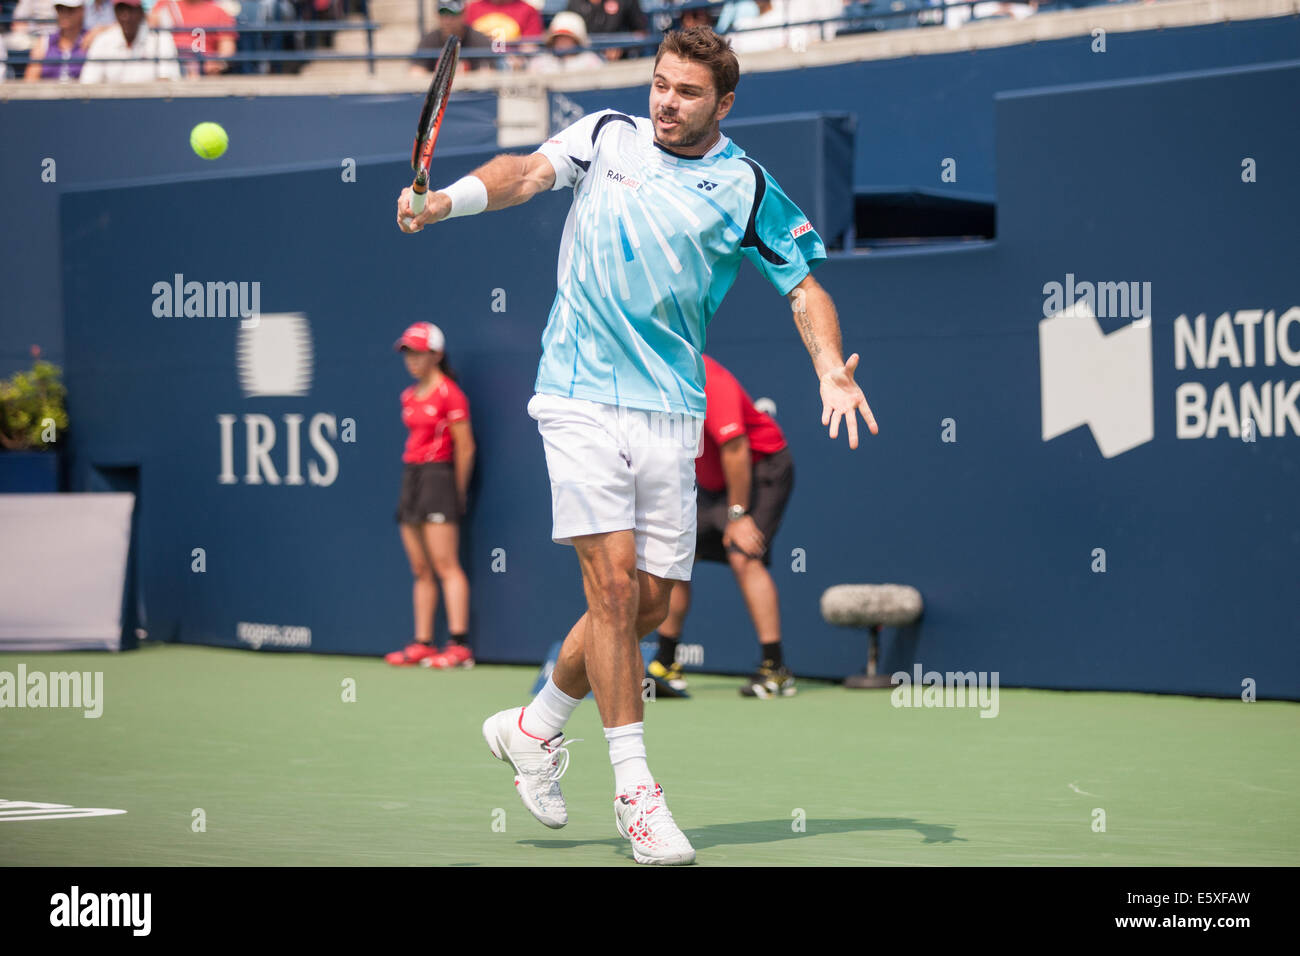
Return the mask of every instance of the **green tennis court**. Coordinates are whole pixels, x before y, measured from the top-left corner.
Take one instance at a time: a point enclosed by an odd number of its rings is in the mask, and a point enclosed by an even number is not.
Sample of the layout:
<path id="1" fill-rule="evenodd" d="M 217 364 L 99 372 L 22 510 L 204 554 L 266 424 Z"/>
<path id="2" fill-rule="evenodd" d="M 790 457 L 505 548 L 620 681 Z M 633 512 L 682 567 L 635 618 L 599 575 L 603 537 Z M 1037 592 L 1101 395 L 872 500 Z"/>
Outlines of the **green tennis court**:
<path id="1" fill-rule="evenodd" d="M 509 768 L 490 757 L 478 731 L 486 714 L 529 698 L 534 668 L 482 666 L 466 673 L 393 668 L 376 659 L 247 652 L 167 645 L 124 654 L 0 655 L 0 671 L 103 671 L 103 715 L 93 720 L 72 709 L 0 709 L 0 799 L 127 810 L 122 816 L 0 822 L 0 863 L 14 865 L 635 865 L 612 820 L 612 773 L 594 701 L 585 702 L 568 726 L 574 756 L 563 782 L 571 823 L 553 832 L 534 821 L 516 798 Z M 691 700 L 647 704 L 647 746 L 652 767 L 702 865 L 1295 865 L 1300 859 L 1300 773 L 1293 758 L 1300 708 L 1292 704 L 1146 695 L 1002 690 L 997 718 L 981 718 L 977 709 L 894 709 L 887 692 L 857 692 L 804 680 L 798 697 L 772 701 L 742 700 L 734 678 L 696 676 Z M 344 702 L 346 680 L 355 680 L 355 702 Z M 204 811 L 205 831 L 193 830 L 196 809 Z M 1105 832 L 1094 831 L 1097 808 L 1105 813 Z"/>

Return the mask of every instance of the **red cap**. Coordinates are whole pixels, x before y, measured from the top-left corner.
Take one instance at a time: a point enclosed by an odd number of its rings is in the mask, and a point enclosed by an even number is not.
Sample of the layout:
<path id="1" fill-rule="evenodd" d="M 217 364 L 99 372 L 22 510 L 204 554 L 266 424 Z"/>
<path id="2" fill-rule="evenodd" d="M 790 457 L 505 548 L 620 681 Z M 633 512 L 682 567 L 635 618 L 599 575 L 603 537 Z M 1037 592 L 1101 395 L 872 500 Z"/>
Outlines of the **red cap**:
<path id="1" fill-rule="evenodd" d="M 407 348 L 417 351 L 431 352 L 445 350 L 445 339 L 443 333 L 437 326 L 427 322 L 417 322 L 406 329 L 402 336 L 394 344 L 395 349 Z"/>

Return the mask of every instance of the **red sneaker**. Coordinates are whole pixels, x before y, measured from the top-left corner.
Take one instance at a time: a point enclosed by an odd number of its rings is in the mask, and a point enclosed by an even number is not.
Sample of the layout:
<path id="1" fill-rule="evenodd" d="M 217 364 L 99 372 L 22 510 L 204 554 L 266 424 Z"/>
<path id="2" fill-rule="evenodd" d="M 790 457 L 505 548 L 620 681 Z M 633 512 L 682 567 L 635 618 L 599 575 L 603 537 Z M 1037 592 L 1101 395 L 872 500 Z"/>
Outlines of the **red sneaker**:
<path id="1" fill-rule="evenodd" d="M 409 666 L 418 664 L 439 654 L 431 643 L 427 644 L 420 642 L 412 642 L 402 650 L 389 653 L 385 657 L 386 662 L 395 666 Z"/>
<path id="2" fill-rule="evenodd" d="M 472 668 L 475 664 L 472 652 L 468 646 L 460 644 L 450 643 L 441 653 L 435 654 L 421 661 L 421 665 L 437 669 L 449 669 L 458 668 L 467 669 Z"/>

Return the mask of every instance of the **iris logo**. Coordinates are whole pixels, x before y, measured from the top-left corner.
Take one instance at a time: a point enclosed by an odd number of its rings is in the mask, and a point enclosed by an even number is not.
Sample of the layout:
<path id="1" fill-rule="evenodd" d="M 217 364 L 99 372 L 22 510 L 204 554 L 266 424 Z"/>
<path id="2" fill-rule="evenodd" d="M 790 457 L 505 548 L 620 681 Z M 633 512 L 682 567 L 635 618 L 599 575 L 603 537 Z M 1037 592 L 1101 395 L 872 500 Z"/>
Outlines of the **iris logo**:
<path id="1" fill-rule="evenodd" d="M 1105 336 L 1085 298 L 1039 322 L 1042 419 L 1042 441 L 1047 441 L 1087 424 L 1104 458 L 1111 458 L 1152 440 L 1154 433 L 1151 328 L 1150 319 L 1141 319 Z"/>
<path id="2" fill-rule="evenodd" d="M 310 327 L 305 316 L 300 313 L 265 314 L 256 326 L 240 329 L 238 339 L 238 362 L 241 388 L 245 397 L 264 396 L 306 396 L 310 390 L 313 368 L 313 354 Z"/>
<path id="3" fill-rule="evenodd" d="M 294 412 L 281 413 L 278 422 L 268 414 L 252 413 L 216 415 L 220 433 L 220 469 L 218 480 L 221 484 L 330 486 L 338 478 L 339 460 L 333 442 L 340 437 L 339 423 L 333 414 L 317 413 L 310 416 Z M 239 329 L 237 353 L 240 386 L 245 398 L 290 398 L 307 396 L 312 385 L 313 369 L 312 335 L 307 317 L 300 313 L 264 314 L 257 326 Z M 342 423 L 342 441 L 355 441 L 355 421 L 346 417 Z M 236 446 L 243 445 L 244 465 L 242 476 L 236 472 Z M 303 424 L 313 456 L 303 462 Z M 245 435 L 242 443 L 235 441 L 240 425 Z"/>

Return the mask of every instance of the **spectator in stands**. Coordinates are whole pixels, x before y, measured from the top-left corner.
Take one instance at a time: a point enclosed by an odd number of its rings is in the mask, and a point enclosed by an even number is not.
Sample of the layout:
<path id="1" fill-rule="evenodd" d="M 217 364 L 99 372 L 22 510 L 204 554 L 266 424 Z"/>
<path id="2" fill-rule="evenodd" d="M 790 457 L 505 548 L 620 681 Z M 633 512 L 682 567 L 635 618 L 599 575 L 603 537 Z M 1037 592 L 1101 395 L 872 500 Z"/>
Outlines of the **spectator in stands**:
<path id="1" fill-rule="evenodd" d="M 592 51 L 583 49 L 588 43 L 586 28 L 581 16 L 571 11 L 556 13 L 546 36 L 547 51 L 532 58 L 528 68 L 532 72 L 546 74 L 551 73 L 598 69 L 605 63 L 601 56 Z"/>
<path id="2" fill-rule="evenodd" d="M 541 37 L 545 31 L 541 17 L 537 10 L 525 0 L 472 0 L 465 9 L 465 17 L 472 28 L 499 42 L 507 42 L 526 37 Z"/>
<path id="3" fill-rule="evenodd" d="M 0 83 L 4 82 L 8 79 L 7 56 L 7 50 L 2 35 L 0 35 Z"/>
<path id="4" fill-rule="evenodd" d="M 728 33 L 738 20 L 759 16 L 759 9 L 754 0 L 729 0 L 723 7 L 719 14 L 715 30 L 719 34 Z"/>
<path id="5" fill-rule="evenodd" d="M 813 42 L 834 37 L 839 27 L 835 23 L 817 24 L 808 21 L 829 20 L 843 15 L 845 0 L 740 0 L 725 7 L 719 21 L 719 29 L 743 31 L 729 36 L 734 49 L 740 52 L 756 52 L 787 47 L 800 52 Z M 804 26 L 787 26 L 790 24 L 809 24 Z"/>
<path id="6" fill-rule="evenodd" d="M 81 83 L 111 82 L 116 83 L 148 82 L 158 79 L 179 79 L 180 74 L 176 50 L 170 32 L 152 30 L 145 24 L 142 0 L 116 0 L 114 7 L 117 26 L 100 34 L 89 47 L 89 60 L 81 74 Z M 111 61 L 149 58 L 149 62 L 115 62 Z"/>
<path id="7" fill-rule="evenodd" d="M 578 13 L 584 21 L 589 35 L 617 33 L 631 33 L 644 34 L 648 28 L 648 21 L 637 0 L 570 0 L 567 10 Z M 605 57 L 611 61 L 624 58 L 626 51 L 618 49 L 604 50 Z"/>
<path id="8" fill-rule="evenodd" d="M 409 374 L 418 381 L 401 393 L 402 420 L 409 431 L 403 454 L 404 470 L 396 518 L 413 576 L 414 639 L 402 650 L 386 654 L 387 662 L 396 666 L 419 664 L 435 668 L 473 667 L 474 661 L 469 645 L 469 582 L 459 562 L 458 526 L 465 512 L 475 453 L 467 398 L 458 386 L 447 362 L 443 331 L 429 322 L 417 322 L 410 326 L 394 346 L 401 351 Z M 440 581 L 442 586 L 450 640 L 441 653 L 433 645 L 434 619 Z"/>
<path id="9" fill-rule="evenodd" d="M 85 28 L 89 31 L 94 31 L 102 27 L 114 27 L 118 24 L 115 17 L 114 0 L 86 0 L 85 11 Z"/>
<path id="10" fill-rule="evenodd" d="M 190 76 L 200 76 L 199 62 L 190 58 L 189 52 L 200 53 L 204 56 L 201 69 L 202 75 L 217 75 L 226 71 L 230 64 L 222 58 L 234 55 L 237 42 L 235 33 L 221 30 L 235 25 L 234 19 L 213 0 L 159 0 L 150 12 L 148 22 L 151 27 L 170 29 L 177 49 L 185 61 L 185 73 Z M 191 32 L 196 29 L 202 30 L 197 37 Z"/>
<path id="11" fill-rule="evenodd" d="M 680 15 L 680 29 L 687 29 L 694 27 L 706 27 L 713 28 L 715 21 L 712 11 L 708 8 L 696 8 L 683 11 Z M 724 31 L 718 30 L 719 34 Z"/>
<path id="12" fill-rule="evenodd" d="M 794 0 L 793 12 L 799 14 L 791 18 L 793 22 L 813 20 L 829 20 L 844 17 L 849 0 Z M 831 22 L 807 27 L 809 39 L 813 41 L 833 39 L 841 28 L 841 24 Z"/>
<path id="13" fill-rule="evenodd" d="M 38 37 L 31 47 L 30 61 L 26 69 L 25 80 L 31 82 L 54 79 L 65 82 L 78 79 L 84 65 L 88 42 L 88 34 L 84 27 L 84 0 L 60 0 L 55 6 L 57 28 Z"/>
<path id="14" fill-rule="evenodd" d="M 757 14 L 744 15 L 738 12 L 731 29 L 739 32 L 732 33 L 728 38 L 737 53 L 759 52 L 784 48 L 790 44 L 790 33 L 783 25 L 793 20 L 788 0 L 756 0 Z"/>
<path id="15" fill-rule="evenodd" d="M 342 19 L 342 3 L 338 0 L 294 0 L 293 4 L 301 21 L 334 21 Z M 305 34 L 306 48 L 310 49 L 323 48 L 332 48 L 334 44 L 334 33 L 327 31 L 315 31 Z"/>
<path id="16" fill-rule="evenodd" d="M 28 22 L 26 18 L 34 20 L 55 20 L 54 0 L 19 0 L 13 11 L 14 21 L 11 26 L 11 36 L 20 42 L 13 43 L 13 49 L 27 49 L 20 44 L 27 34 L 36 34 L 45 31 L 49 24 L 36 24 Z"/>
<path id="17" fill-rule="evenodd" d="M 427 75 L 435 70 L 438 58 L 436 54 L 441 51 L 448 37 L 454 35 L 460 38 L 462 49 L 491 49 L 492 38 L 470 27 L 465 21 L 463 0 L 441 0 L 438 10 L 440 25 L 421 38 L 409 72 L 413 75 Z M 460 65 L 461 71 L 476 70 L 486 64 L 490 66 L 492 61 L 478 58 L 461 58 Z M 420 57 L 418 51 L 432 51 L 434 55 Z"/>
<path id="18" fill-rule="evenodd" d="M 1031 2 L 988 2 L 976 3 L 969 7 L 955 7 L 944 10 L 944 24 L 951 29 L 955 29 L 972 20 L 981 20 L 1003 18 L 1023 19 L 1037 12 L 1037 0 Z"/>

